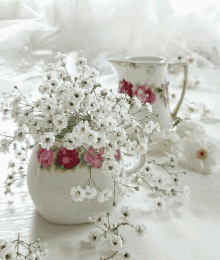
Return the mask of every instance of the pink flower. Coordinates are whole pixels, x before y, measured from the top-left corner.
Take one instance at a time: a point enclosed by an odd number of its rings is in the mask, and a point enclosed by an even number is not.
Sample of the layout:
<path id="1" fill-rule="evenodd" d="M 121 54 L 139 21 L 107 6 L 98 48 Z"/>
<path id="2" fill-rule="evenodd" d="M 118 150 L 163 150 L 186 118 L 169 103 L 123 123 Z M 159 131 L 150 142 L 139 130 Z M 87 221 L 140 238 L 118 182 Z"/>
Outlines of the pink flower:
<path id="1" fill-rule="evenodd" d="M 77 166 L 80 162 L 79 155 L 78 151 L 74 148 L 73 150 L 69 150 L 64 147 L 63 147 L 59 150 L 58 155 L 56 162 L 57 165 L 62 165 L 67 169 L 71 169 L 75 166 Z"/>
<path id="2" fill-rule="evenodd" d="M 84 158 L 85 158 L 87 164 L 91 164 L 92 160 L 92 156 L 90 154 L 94 155 L 95 153 L 95 151 L 93 147 L 90 147 L 88 150 L 89 153 L 86 154 Z"/>
<path id="3" fill-rule="evenodd" d="M 119 90 L 120 94 L 122 92 L 126 93 L 130 96 L 134 95 L 133 94 L 133 89 L 132 91 L 133 85 L 129 82 L 127 82 L 127 81 L 123 79 L 124 80 L 120 81 Z"/>
<path id="4" fill-rule="evenodd" d="M 120 154 L 120 150 L 118 149 L 116 150 L 117 154 L 115 156 L 116 159 L 120 160 L 121 156 Z"/>
<path id="5" fill-rule="evenodd" d="M 101 167 L 104 160 L 104 158 L 102 156 L 104 153 L 102 148 L 100 148 L 98 153 L 96 155 L 93 147 L 90 147 L 88 150 L 89 153 L 86 154 L 84 158 L 85 158 L 87 164 L 91 164 L 93 168 L 99 168 Z M 92 154 L 93 156 L 93 157 L 91 156 Z"/>
<path id="6" fill-rule="evenodd" d="M 42 146 L 39 150 L 38 159 L 38 163 L 41 163 L 45 169 L 47 167 L 54 161 L 55 157 L 55 154 L 52 149 L 49 149 L 49 152 L 47 149 L 43 149 Z"/>
<path id="7" fill-rule="evenodd" d="M 155 95 L 152 90 L 151 87 L 147 87 L 147 85 L 141 85 L 134 91 L 134 95 L 136 96 L 144 103 L 148 102 L 148 103 L 152 104 L 154 103 L 156 98 Z"/>

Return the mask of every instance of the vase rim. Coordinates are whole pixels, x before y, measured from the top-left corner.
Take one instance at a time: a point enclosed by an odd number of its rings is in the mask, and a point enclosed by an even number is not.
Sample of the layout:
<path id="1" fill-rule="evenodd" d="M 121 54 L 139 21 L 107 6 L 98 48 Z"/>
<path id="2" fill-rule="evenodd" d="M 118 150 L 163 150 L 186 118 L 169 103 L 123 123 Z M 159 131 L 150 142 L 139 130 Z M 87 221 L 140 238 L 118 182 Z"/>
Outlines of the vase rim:
<path id="1" fill-rule="evenodd" d="M 166 62 L 166 59 L 162 57 L 156 56 L 131 56 L 129 57 L 114 57 L 107 59 L 111 62 L 123 62 L 143 64 L 153 64 L 157 63 L 162 64 Z"/>

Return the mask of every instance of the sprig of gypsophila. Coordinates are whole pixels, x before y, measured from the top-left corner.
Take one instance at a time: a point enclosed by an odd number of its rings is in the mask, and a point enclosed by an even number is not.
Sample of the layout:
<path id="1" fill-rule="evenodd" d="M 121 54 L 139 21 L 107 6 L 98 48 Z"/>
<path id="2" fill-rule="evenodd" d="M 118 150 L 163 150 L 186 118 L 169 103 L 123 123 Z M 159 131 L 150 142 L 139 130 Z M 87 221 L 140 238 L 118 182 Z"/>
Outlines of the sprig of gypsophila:
<path id="1" fill-rule="evenodd" d="M 17 239 L 13 241 L 8 242 L 8 241 L 0 239 L 0 258 L 3 259 L 8 259 L 12 260 L 17 259 L 29 260 L 42 259 L 46 256 L 49 250 L 48 248 L 48 244 L 46 243 L 39 243 L 40 239 L 38 238 L 34 241 L 32 243 L 28 243 L 20 239 L 20 232 Z"/>
<path id="2" fill-rule="evenodd" d="M 107 260 L 117 256 L 121 259 L 134 259 L 134 257 L 128 250 L 124 248 L 125 240 L 123 236 L 119 232 L 119 228 L 122 226 L 128 226 L 134 228 L 137 236 L 143 236 L 146 232 L 146 227 L 143 225 L 135 225 L 130 223 L 130 219 L 132 215 L 132 212 L 130 208 L 126 206 L 122 207 L 120 212 L 119 221 L 111 224 L 110 219 L 110 213 L 101 213 L 97 215 L 95 213 L 94 216 L 89 218 L 89 221 L 95 225 L 99 230 L 99 232 L 95 231 L 90 233 L 88 237 L 89 241 L 93 246 L 97 246 L 99 243 L 107 246 L 107 250 L 109 251 L 109 248 L 113 253 L 110 255 L 105 257 L 103 256 L 100 257 L 100 260 Z"/>

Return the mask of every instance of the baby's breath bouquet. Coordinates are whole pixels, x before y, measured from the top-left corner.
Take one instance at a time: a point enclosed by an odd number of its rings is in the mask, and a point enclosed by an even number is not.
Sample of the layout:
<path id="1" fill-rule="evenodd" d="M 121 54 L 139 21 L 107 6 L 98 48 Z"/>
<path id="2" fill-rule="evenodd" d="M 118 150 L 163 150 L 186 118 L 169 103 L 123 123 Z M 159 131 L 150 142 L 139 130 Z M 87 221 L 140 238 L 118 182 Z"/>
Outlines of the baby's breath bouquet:
<path id="1" fill-rule="evenodd" d="M 68 72 L 66 66 L 66 54 L 57 53 L 56 59 L 58 60 L 57 64 L 49 64 L 46 69 L 45 77 L 43 82 L 39 87 L 39 98 L 28 100 L 21 92 L 17 86 L 14 88 L 19 92 L 11 102 L 8 111 L 13 119 L 17 126 L 13 136 L 5 135 L 0 142 L 0 151 L 5 152 L 9 152 L 9 146 L 15 142 L 26 144 L 31 137 L 34 143 L 28 147 L 32 148 L 36 145 L 40 145 L 38 153 L 38 162 L 41 168 L 50 171 L 51 167 L 62 171 L 73 170 L 79 167 L 86 167 L 90 173 L 90 177 L 84 187 L 80 183 L 76 185 L 71 189 L 70 194 L 75 201 L 82 201 L 86 198 L 91 199 L 97 196 L 100 203 L 109 199 L 113 194 L 111 190 L 107 189 L 101 190 L 95 183 L 92 178 L 92 172 L 96 169 L 102 169 L 103 174 L 111 177 L 120 191 L 118 197 L 122 196 L 124 189 L 126 189 L 124 167 L 120 165 L 121 153 L 123 150 L 145 154 L 148 149 L 148 139 L 146 135 L 144 136 L 138 119 L 129 112 L 130 108 L 130 97 L 125 93 L 114 93 L 110 90 L 102 88 L 97 79 L 99 73 L 96 69 L 88 67 L 86 58 L 78 58 L 75 64 L 78 70 L 78 75 L 75 77 L 71 77 Z M 147 134 L 158 128 L 158 122 L 156 125 L 151 121 L 149 125 L 146 118 L 141 122 L 145 121 L 145 129 L 148 125 Z M 132 104 L 140 112 L 142 103 L 135 95 L 132 99 Z M 148 104 L 147 109 L 146 114 L 152 113 L 152 106 Z M 125 131 L 128 127 L 133 130 L 128 132 Z M 114 195 L 117 195 L 114 190 Z"/>

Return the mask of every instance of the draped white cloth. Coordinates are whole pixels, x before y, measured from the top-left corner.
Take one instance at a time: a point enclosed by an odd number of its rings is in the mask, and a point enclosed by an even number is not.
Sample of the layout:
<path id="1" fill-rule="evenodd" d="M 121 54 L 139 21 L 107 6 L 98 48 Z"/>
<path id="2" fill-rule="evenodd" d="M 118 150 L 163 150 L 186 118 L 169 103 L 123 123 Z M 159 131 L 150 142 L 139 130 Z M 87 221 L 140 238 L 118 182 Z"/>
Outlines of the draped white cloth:
<path id="1" fill-rule="evenodd" d="M 93 61 L 97 59 L 105 60 L 105 58 L 114 55 L 157 55 L 172 58 L 177 55 L 184 53 L 187 49 L 198 52 L 202 55 L 215 63 L 220 63 L 219 55 L 220 51 L 220 36 L 219 32 L 220 20 L 220 3 L 216 0 L 209 1 L 205 0 L 200 2 L 194 1 L 160 0 L 123 0 L 119 1 L 113 0 L 34 0 L 0 0 L 0 52 L 3 57 L 10 60 L 19 59 L 25 55 L 27 56 L 34 50 L 48 50 L 65 52 L 76 51 L 83 51 L 84 56 Z"/>

